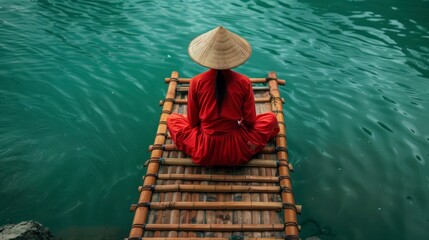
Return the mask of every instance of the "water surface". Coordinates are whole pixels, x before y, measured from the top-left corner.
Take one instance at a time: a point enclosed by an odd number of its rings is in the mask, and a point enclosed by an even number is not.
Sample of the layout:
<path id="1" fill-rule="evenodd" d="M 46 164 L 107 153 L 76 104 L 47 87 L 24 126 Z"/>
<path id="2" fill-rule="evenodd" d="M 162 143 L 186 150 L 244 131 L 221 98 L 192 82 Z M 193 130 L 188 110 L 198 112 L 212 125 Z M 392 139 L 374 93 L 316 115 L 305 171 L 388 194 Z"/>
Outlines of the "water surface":
<path id="1" fill-rule="evenodd" d="M 137 187 L 145 170 L 142 165 L 148 157 L 147 146 L 153 142 L 160 113 L 159 100 L 164 98 L 167 87 L 162 81 L 174 69 L 187 78 L 205 70 L 187 57 L 187 44 L 196 36 L 218 25 L 222 25 L 246 38 L 253 46 L 253 54 L 247 63 L 236 70 L 253 77 L 264 77 L 268 71 L 276 71 L 288 84 L 280 90 L 286 100 L 285 111 L 290 158 L 296 169 L 292 179 L 296 202 L 304 206 L 299 222 L 303 227 L 301 237 L 317 236 L 323 239 L 427 239 L 429 224 L 429 120 L 429 20 L 427 16 L 429 2 L 422 0 L 402 1 L 316 0 L 268 1 L 254 0 L 232 1 L 157 1 L 153 0 L 107 1 L 29 1 L 0 1 L 0 207 L 0 224 L 34 219 L 51 228 L 54 234 L 65 239 L 117 239 L 127 236 L 133 218 L 128 206 L 138 200 Z"/>

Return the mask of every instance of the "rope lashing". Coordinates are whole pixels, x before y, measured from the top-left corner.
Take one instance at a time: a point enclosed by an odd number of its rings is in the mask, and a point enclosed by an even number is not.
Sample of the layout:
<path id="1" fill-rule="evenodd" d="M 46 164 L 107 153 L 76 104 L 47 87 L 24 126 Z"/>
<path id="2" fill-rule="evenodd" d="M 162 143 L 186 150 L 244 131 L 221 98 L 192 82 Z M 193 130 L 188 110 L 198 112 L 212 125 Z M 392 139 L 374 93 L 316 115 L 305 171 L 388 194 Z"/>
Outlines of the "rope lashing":
<path id="1" fill-rule="evenodd" d="M 284 166 L 288 168 L 289 170 L 293 172 L 293 166 L 289 163 L 287 159 L 279 159 L 276 161 L 277 167 L 279 167 Z"/>
<path id="2" fill-rule="evenodd" d="M 286 152 L 288 155 L 288 149 L 285 147 L 280 147 L 278 146 L 275 148 L 276 152 Z"/>
<path id="3" fill-rule="evenodd" d="M 158 174 L 156 173 L 147 173 L 143 178 L 144 181 L 146 177 L 154 177 L 156 180 L 158 178 Z"/>
<path id="4" fill-rule="evenodd" d="M 282 175 L 284 176 L 278 176 L 279 181 L 286 179 L 291 180 L 290 176 Z"/>
<path id="5" fill-rule="evenodd" d="M 165 145 L 163 144 L 155 144 L 152 146 L 152 150 L 165 150 Z"/>
<path id="6" fill-rule="evenodd" d="M 146 161 L 144 165 L 144 167 L 146 167 L 151 163 L 157 163 L 161 165 L 164 163 L 164 159 L 162 158 L 156 157 L 152 157 Z"/>
<path id="7" fill-rule="evenodd" d="M 156 133 L 156 136 L 163 136 L 167 137 L 169 135 L 166 133 Z"/>
<path id="8" fill-rule="evenodd" d="M 141 187 L 141 191 L 149 191 L 153 192 L 155 189 L 155 185 L 144 185 Z"/>
<path id="9" fill-rule="evenodd" d="M 149 209 L 150 209 L 151 203 L 149 202 L 140 202 L 142 203 L 138 203 L 136 206 L 137 208 L 140 207 L 145 207 Z"/>
<path id="10" fill-rule="evenodd" d="M 288 167 L 289 165 L 288 161 L 285 159 L 278 159 L 276 162 L 277 167 L 284 166 Z"/>
<path id="11" fill-rule="evenodd" d="M 159 124 L 165 124 L 166 126 L 167 122 L 168 121 L 159 121 Z"/>
<path id="12" fill-rule="evenodd" d="M 297 223 L 295 222 L 285 222 L 284 225 L 284 227 L 287 227 L 292 226 L 298 228 L 299 228 Z"/>
<path id="13" fill-rule="evenodd" d="M 281 192 L 292 193 L 293 193 L 292 190 L 292 188 L 284 186 L 283 186 L 280 188 Z"/>
<path id="14" fill-rule="evenodd" d="M 164 102 L 170 102 L 175 103 L 175 99 L 173 98 L 165 98 Z"/>
<path id="15" fill-rule="evenodd" d="M 170 78 L 170 82 L 178 82 L 179 79 L 177 78 Z"/>
<path id="16" fill-rule="evenodd" d="M 268 83 L 268 82 L 273 80 L 277 81 L 278 79 L 279 78 L 266 77 L 266 83 Z"/>
<path id="17" fill-rule="evenodd" d="M 171 114 L 172 112 L 172 110 L 162 110 L 162 113 Z"/>
<path id="18" fill-rule="evenodd" d="M 284 134 L 280 134 L 280 133 L 275 136 L 277 137 L 285 137 L 286 139 L 286 135 Z"/>
<path id="19" fill-rule="evenodd" d="M 133 223 L 132 228 L 138 228 L 145 229 L 146 225 L 147 224 L 134 224 Z M 137 238 L 140 239 L 142 238 Z"/>
<path id="20" fill-rule="evenodd" d="M 282 208 L 285 209 L 290 209 L 296 211 L 297 211 L 297 209 L 295 205 L 295 204 L 286 203 L 282 203 Z"/>
<path id="21" fill-rule="evenodd" d="M 299 236 L 297 235 L 286 235 L 285 238 L 285 240 L 300 240 Z"/>

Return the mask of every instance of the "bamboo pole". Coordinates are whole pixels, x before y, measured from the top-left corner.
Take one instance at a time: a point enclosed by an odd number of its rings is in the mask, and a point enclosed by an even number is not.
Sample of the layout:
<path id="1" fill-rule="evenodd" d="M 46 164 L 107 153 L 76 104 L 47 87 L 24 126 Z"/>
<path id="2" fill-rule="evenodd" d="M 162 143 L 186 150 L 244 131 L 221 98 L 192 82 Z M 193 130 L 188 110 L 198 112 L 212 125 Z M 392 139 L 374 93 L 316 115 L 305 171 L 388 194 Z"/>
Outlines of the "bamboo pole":
<path id="1" fill-rule="evenodd" d="M 254 223 L 264 224 L 275 223 L 270 221 L 266 222 L 265 223 L 264 215 L 265 217 L 264 213 L 268 211 L 260 210 L 258 211 L 252 211 L 253 224 Z M 259 167 L 261 168 L 252 168 L 253 175 L 256 176 L 266 176 L 265 168 L 263 167 Z M 252 197 L 252 202 L 264 202 L 262 198 L 268 194 L 266 193 L 261 193 L 259 194 L 252 194 L 251 199 Z M 264 109 L 264 103 L 256 103 L 256 108 L 257 114 L 261 114 L 262 112 L 266 112 L 267 109 Z M 258 238 L 262 237 L 265 232 L 255 232 L 253 237 L 258 237 Z M 262 92 L 255 92 L 256 96 L 260 97 L 264 97 Z M 262 183 L 253 182 L 252 184 L 257 184 L 263 186 L 268 186 L 268 184 L 264 183 L 260 184 Z M 261 154 L 261 158 L 263 159 L 266 155 L 267 154 Z"/>
<path id="2" fill-rule="evenodd" d="M 191 238 L 184 237 L 172 238 L 148 238 L 144 237 L 139 239 L 140 240 L 231 240 L 231 238 L 218 238 L 214 237 L 206 238 L 199 238 L 195 237 Z M 240 238 L 240 240 L 284 240 L 284 238 Z M 130 240 L 132 239 L 126 238 L 124 239 L 126 240 Z"/>
<path id="3" fill-rule="evenodd" d="M 156 218 L 155 223 L 160 224 L 162 223 L 163 217 L 162 219 L 163 213 L 163 212 L 161 209 L 160 211 L 156 211 Z M 159 201 L 161 202 L 165 202 L 165 193 L 163 192 L 159 193 L 155 193 L 155 194 L 159 194 Z M 167 173 L 168 171 L 168 169 L 166 168 L 160 167 L 159 172 L 162 173 Z M 155 236 L 153 237 L 159 237 L 161 236 L 161 232 L 159 231 L 155 231 L 153 235 Z M 161 184 L 166 184 L 164 183 L 168 181 L 162 181 Z"/>
<path id="4" fill-rule="evenodd" d="M 279 181 L 279 178 L 274 176 L 260 176 L 238 175 L 217 175 L 203 174 L 190 174 L 187 173 L 183 174 L 159 174 L 158 177 L 159 180 L 180 180 L 197 181 L 201 181 L 224 182 L 255 182 L 276 183 Z"/>
<path id="5" fill-rule="evenodd" d="M 188 158 L 165 158 L 167 159 L 162 159 L 160 162 L 161 165 L 172 166 L 199 166 L 192 161 L 192 159 Z M 240 166 L 251 167 L 260 167 L 277 168 L 278 164 L 279 163 L 275 160 L 256 159 L 252 159 L 246 163 Z M 170 145 L 165 147 L 171 150 L 165 150 L 168 151 L 174 151 L 175 146 Z M 148 148 L 153 151 L 153 146 L 152 145 Z M 268 152 L 271 149 L 267 149 Z"/>
<path id="6" fill-rule="evenodd" d="M 205 218 L 205 211 L 203 210 L 197 210 L 195 214 L 196 214 L 195 220 L 196 221 L 192 223 L 199 224 L 205 224 L 206 219 Z M 207 194 L 205 193 L 196 192 L 192 194 L 192 201 L 194 202 L 207 200 L 206 199 Z M 195 167 L 193 173 L 196 174 L 206 174 L 207 168 L 197 167 Z M 194 180 L 193 185 L 198 186 L 202 184 L 208 184 L 208 182 L 206 182 L 202 181 L 202 182 L 195 181 Z M 204 236 L 203 233 L 199 232 L 200 233 L 194 232 L 195 236 L 201 237 Z"/>
<path id="7" fill-rule="evenodd" d="M 190 211 L 181 211 L 180 216 L 180 223 L 189 223 L 191 222 Z M 187 192 L 183 193 L 182 192 L 182 197 L 181 201 L 183 202 L 187 202 L 191 201 L 191 193 Z M 190 174 L 191 174 L 193 170 L 192 167 L 185 166 L 184 174 L 182 174 L 186 176 Z M 188 232 L 184 231 L 180 231 L 178 237 L 188 238 Z M 184 184 L 192 184 L 192 182 L 188 179 L 182 178 L 183 185 Z M 179 153 L 182 155 L 183 155 L 183 153 Z M 158 175 L 158 179 L 160 179 L 159 177 Z"/>
<path id="8" fill-rule="evenodd" d="M 249 186 L 227 185 L 194 185 L 176 184 L 171 185 L 158 185 L 140 186 L 139 189 L 140 191 L 149 190 L 156 192 L 191 192 L 208 193 L 206 192 L 213 193 L 221 193 L 219 192 L 227 193 L 235 192 L 258 193 L 276 193 L 280 192 L 280 186 Z"/>
<path id="9" fill-rule="evenodd" d="M 228 224 L 230 225 L 222 224 L 145 224 L 145 230 L 154 231 L 158 230 L 161 231 L 176 231 L 180 230 L 187 231 L 207 231 L 220 232 L 243 231 L 280 231 L 284 229 L 284 224 Z"/>
<path id="10" fill-rule="evenodd" d="M 215 216 L 216 216 L 215 220 L 215 224 L 224 224 L 224 220 L 226 216 L 225 215 L 226 213 L 227 212 L 222 209 L 217 209 L 215 212 Z M 220 202 L 224 202 L 225 200 L 225 198 L 224 193 L 220 192 L 216 192 L 218 204 Z M 224 236 L 222 232 L 215 232 L 214 235 L 216 237 L 224 237 Z M 225 174 L 225 169 L 223 168 L 219 168 L 218 174 Z M 225 186 L 225 182 L 218 182 L 220 183 L 216 183 L 216 186 Z"/>
<path id="11" fill-rule="evenodd" d="M 229 208 L 230 209 L 226 209 L 224 212 L 223 224 L 229 224 L 227 225 L 233 224 L 234 210 Z M 233 202 L 233 194 L 224 194 L 224 201 L 227 202 L 231 202 L 234 204 L 238 203 L 237 202 Z M 223 233 L 222 237 L 230 237 L 232 233 Z"/>
<path id="12" fill-rule="evenodd" d="M 163 144 L 159 145 L 151 145 L 148 147 L 148 151 L 151 151 L 159 149 L 166 151 L 177 151 L 179 150 L 175 144 Z M 276 148 L 275 147 L 267 146 L 260 151 L 260 153 L 274 153 L 276 152 Z"/>
<path id="13" fill-rule="evenodd" d="M 151 202 L 143 204 L 146 207 L 148 207 L 152 210 L 205 210 L 258 210 L 262 211 L 264 210 L 269 211 L 271 210 L 276 211 L 280 211 L 283 207 L 282 203 L 266 202 L 234 202 L 230 201 L 226 202 L 184 202 L 174 201 L 172 202 Z M 134 204 L 130 210 L 135 210 L 138 206 Z"/>
<path id="14" fill-rule="evenodd" d="M 251 83 L 266 83 L 266 78 L 250 78 Z M 191 80 L 191 78 L 178 78 L 178 83 L 183 84 L 189 84 Z M 278 84 L 283 85 L 285 85 L 285 80 L 277 79 Z M 165 83 L 169 83 L 171 80 L 171 78 L 165 78 Z"/>
<path id="15" fill-rule="evenodd" d="M 279 176 L 285 177 L 280 180 L 280 185 L 282 189 L 281 195 L 283 203 L 291 206 L 295 206 L 294 198 L 292 192 L 292 186 L 289 175 L 289 168 L 282 164 L 279 168 Z M 278 87 L 278 81 L 273 81 L 278 78 L 275 72 L 270 72 L 267 79 L 267 83 L 270 88 L 270 95 L 274 98 L 271 102 L 271 109 L 279 112 L 283 112 L 282 106 L 282 102 L 280 99 L 280 93 Z M 291 207 L 292 208 L 285 208 L 284 213 L 284 223 L 287 225 L 284 229 L 286 236 L 298 237 L 299 233 L 297 222 L 297 213 L 295 209 Z M 285 135 L 286 133 L 286 128 L 284 122 L 285 120 L 283 114 L 276 114 L 277 119 L 279 123 L 280 131 L 280 137 L 276 137 L 276 143 L 277 147 L 281 147 L 287 149 L 287 144 Z M 283 161 L 287 164 L 288 162 L 288 156 L 287 151 L 277 151 L 277 159 Z"/>
<path id="16" fill-rule="evenodd" d="M 249 210 L 243 210 L 242 212 L 241 210 L 242 222 L 240 223 L 245 224 L 252 224 L 252 212 Z M 248 192 L 246 192 L 242 194 L 242 201 L 247 202 L 251 202 L 251 194 Z M 242 234 L 246 237 L 253 237 L 253 233 L 251 232 L 245 232 Z M 247 168 L 247 166 L 244 171 L 245 174 L 247 175 L 251 175 L 251 168 Z M 251 187 L 248 185 L 243 185 L 243 187 Z"/>
<path id="17" fill-rule="evenodd" d="M 265 86 L 254 86 L 252 87 L 253 91 L 268 91 L 269 89 L 269 87 Z M 183 86 L 185 87 L 177 87 L 176 92 L 187 92 L 189 91 L 189 87 Z"/>
<path id="18" fill-rule="evenodd" d="M 261 98 L 255 98 L 255 103 L 261 103 L 270 102 L 271 98 L 269 97 L 263 97 Z M 174 101 L 175 104 L 186 104 L 187 106 L 188 102 L 187 99 L 185 99 L 175 98 Z M 160 100 L 159 105 L 162 106 L 165 102 L 165 100 Z M 282 101 L 284 101 L 283 97 L 282 99 L 281 97 Z"/>
<path id="19" fill-rule="evenodd" d="M 148 208 L 138 208 L 135 213 L 133 220 L 133 224 L 130 232 L 129 237 L 139 237 L 143 236 L 144 229 L 139 226 L 145 223 L 148 213 Z M 172 111 L 173 102 L 169 101 L 163 105 L 163 110 L 160 118 L 160 122 L 166 122 L 168 116 L 168 112 Z M 169 86 L 167 92 L 166 99 L 175 99 L 175 92 L 177 85 L 177 81 L 170 81 Z M 152 195 L 152 191 L 142 191 L 139 198 L 139 202 L 146 202 L 150 201 Z M 148 165 L 147 173 L 152 174 L 157 174 L 159 169 L 159 163 L 153 162 Z M 165 136 L 161 135 L 156 135 L 154 142 L 155 145 L 160 145 L 165 143 Z M 156 182 L 155 176 L 145 178 L 143 185 L 154 185 Z M 158 158 L 162 157 L 163 150 L 159 149 L 151 152 L 151 158 Z M 159 133 L 163 133 L 167 132 L 167 128 L 166 124 L 159 124 L 157 131 Z M 179 76 L 178 72 L 173 71 L 171 75 L 171 79 L 177 79 Z"/>
<path id="20" fill-rule="evenodd" d="M 170 213 L 170 216 L 169 223 L 173 224 L 177 224 L 180 223 L 180 211 L 176 209 L 172 209 Z M 184 172 L 184 166 L 179 165 L 177 166 L 170 166 L 167 168 L 171 168 L 171 172 L 177 174 L 183 174 Z M 182 194 L 181 192 L 174 192 L 172 197 L 172 201 L 174 202 L 178 202 L 181 200 Z M 178 105 L 178 113 L 181 114 L 186 114 L 186 112 L 187 106 L 182 105 Z M 169 230 L 168 235 L 169 238 L 178 237 L 179 232 L 177 231 L 170 231 Z M 174 151 L 171 153 L 175 155 L 171 155 L 170 153 L 170 157 L 178 157 L 178 154 L 183 154 L 182 152 L 178 152 Z M 180 184 L 183 182 L 179 179 L 174 180 L 174 184 Z M 186 99 L 186 94 L 180 94 L 181 99 Z M 176 90 L 177 92 L 177 87 Z M 173 180 L 175 179 L 170 179 Z"/>

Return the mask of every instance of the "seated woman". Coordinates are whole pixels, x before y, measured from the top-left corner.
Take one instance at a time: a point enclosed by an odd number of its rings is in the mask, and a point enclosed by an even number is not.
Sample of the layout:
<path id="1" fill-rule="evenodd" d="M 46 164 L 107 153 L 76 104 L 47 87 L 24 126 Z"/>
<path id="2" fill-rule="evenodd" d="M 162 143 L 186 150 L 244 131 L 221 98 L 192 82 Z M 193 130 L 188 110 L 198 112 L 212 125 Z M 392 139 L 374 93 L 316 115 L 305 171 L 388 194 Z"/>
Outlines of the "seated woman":
<path id="1" fill-rule="evenodd" d="M 278 124 L 275 116 L 272 112 L 256 115 L 254 96 L 251 83 L 248 77 L 237 72 L 230 70 L 245 62 L 250 57 L 251 49 L 248 41 L 220 26 L 194 39 L 189 46 L 189 54 L 195 62 L 211 69 L 196 76 L 191 80 L 188 95 L 188 102 L 187 115 L 171 114 L 167 120 L 168 129 L 174 142 L 180 150 L 191 156 L 194 163 L 206 166 L 230 166 L 242 164 L 249 160 L 265 146 L 267 142 L 279 132 Z"/>

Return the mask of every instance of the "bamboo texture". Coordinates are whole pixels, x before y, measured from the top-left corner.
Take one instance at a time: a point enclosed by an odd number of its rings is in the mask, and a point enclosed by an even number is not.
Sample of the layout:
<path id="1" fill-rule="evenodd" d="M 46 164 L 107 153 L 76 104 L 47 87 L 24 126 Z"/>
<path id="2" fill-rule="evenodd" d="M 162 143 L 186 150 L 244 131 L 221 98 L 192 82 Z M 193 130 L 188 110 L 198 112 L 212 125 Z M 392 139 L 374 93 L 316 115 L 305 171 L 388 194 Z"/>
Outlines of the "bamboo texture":
<path id="1" fill-rule="evenodd" d="M 138 208 L 135 213 L 131 230 L 130 237 L 139 237 L 143 235 L 143 229 L 135 226 L 145 223 L 148 212 L 147 208 Z M 173 102 L 168 102 L 163 105 L 163 112 L 160 118 L 160 122 L 166 122 L 168 115 L 166 112 L 171 111 L 173 107 Z M 174 98 L 177 84 L 177 81 L 170 81 L 169 86 L 167 92 L 166 98 Z M 152 195 L 150 191 L 142 191 L 139 198 L 139 202 L 147 202 L 151 200 Z M 149 164 L 148 168 L 147 173 L 154 174 L 158 174 L 159 164 L 155 162 Z M 154 144 L 163 144 L 166 137 L 162 135 L 157 135 L 155 138 Z M 163 150 L 154 150 L 151 154 L 151 158 L 158 158 L 162 157 Z M 151 185 L 155 184 L 155 177 L 147 177 L 144 181 L 144 185 Z M 159 124 L 157 132 L 167 132 L 167 128 L 166 124 Z M 173 71 L 171 75 L 171 79 L 177 79 L 179 76 L 178 72 Z"/>
<path id="2" fill-rule="evenodd" d="M 148 151 L 152 151 L 154 150 L 161 149 L 165 151 L 178 151 L 178 149 L 176 145 L 174 144 L 163 144 L 159 145 L 151 145 L 148 147 Z M 260 151 L 262 153 L 274 153 L 276 152 L 276 148 L 275 147 L 267 146 Z"/>
<path id="3" fill-rule="evenodd" d="M 275 183 L 279 181 L 279 177 L 265 176 L 243 176 L 227 175 L 223 175 L 191 174 L 159 174 L 158 177 L 159 180 L 181 180 L 202 181 L 225 182 L 262 182 Z M 250 165 L 245 165 L 248 166 Z"/>
<path id="4" fill-rule="evenodd" d="M 261 103 L 270 102 L 271 100 L 271 98 L 269 97 L 264 97 L 260 98 L 255 98 L 255 103 Z M 174 99 L 174 101 L 176 104 L 188 104 L 187 99 L 181 99 L 178 98 Z M 160 104 L 161 107 L 164 104 L 165 100 L 161 100 L 159 104 Z M 281 98 L 283 102 L 285 101 L 283 100 L 285 99 Z"/>
<path id="5" fill-rule="evenodd" d="M 281 193 L 281 197 L 284 204 L 288 204 L 294 207 L 295 203 L 292 191 L 292 185 L 290 179 L 289 168 L 286 166 L 279 166 L 279 175 L 283 176 L 287 176 L 289 178 L 283 178 L 280 182 L 280 186 L 285 190 Z M 280 92 L 278 88 L 278 81 L 268 81 L 267 83 L 270 88 L 270 94 L 273 98 L 271 105 L 272 109 L 278 112 L 282 112 L 282 102 L 283 101 L 279 100 L 280 96 Z M 284 123 L 285 121 L 283 114 L 276 114 L 277 119 L 279 123 L 280 131 L 281 136 L 276 138 L 276 145 L 283 148 L 287 149 L 286 134 L 286 127 Z M 286 208 L 284 211 L 284 223 L 297 223 L 297 213 L 296 209 L 290 208 Z M 299 232 L 298 225 L 294 224 L 290 224 L 285 226 L 285 236 L 298 236 Z M 284 161 L 288 165 L 288 155 L 287 151 L 279 151 L 277 155 L 278 160 Z M 271 71 L 268 75 L 267 79 L 277 79 L 277 74 Z"/>
<path id="6" fill-rule="evenodd" d="M 248 162 L 240 166 L 222 166 L 210 168 L 194 164 L 191 157 L 179 151 L 169 135 L 166 123 L 168 115 L 172 112 L 186 115 L 187 109 L 187 92 L 189 88 L 190 78 L 179 78 L 178 72 L 173 72 L 167 80 L 168 86 L 166 98 L 159 103 L 162 107 L 160 120 L 153 145 L 149 145 L 150 157 L 146 162 L 147 172 L 143 179 L 143 184 L 138 188 L 140 195 L 137 204 L 132 204 L 130 210 L 134 212 L 133 224 L 129 236 L 129 240 L 143 239 L 158 240 L 210 239 L 214 240 L 227 239 L 248 239 L 275 240 L 286 239 L 295 240 L 299 238 L 298 234 L 300 227 L 297 223 L 296 214 L 301 212 L 302 206 L 295 204 L 292 192 L 292 185 L 289 175 L 293 168 L 288 159 L 287 152 L 286 131 L 282 106 L 284 102 L 278 90 L 278 86 L 284 84 L 285 80 L 277 80 L 275 73 L 269 73 L 267 78 L 251 78 L 253 86 L 257 114 L 272 111 L 277 115 L 277 119 L 280 125 L 280 132 L 274 141 L 268 143 L 265 148 Z"/>
<path id="7" fill-rule="evenodd" d="M 251 83 L 262 83 L 262 84 L 266 83 L 266 78 L 250 78 Z M 189 84 L 191 80 L 191 78 L 178 78 L 178 83 L 181 84 Z M 278 84 L 283 85 L 285 85 L 286 80 L 277 79 Z M 164 79 L 165 83 L 169 83 L 171 78 L 166 78 Z"/>
<path id="8" fill-rule="evenodd" d="M 199 166 L 193 162 L 191 158 L 167 158 L 165 159 L 161 159 L 160 164 L 168 166 Z M 254 159 L 251 159 L 251 160 L 241 166 L 252 167 L 261 167 L 276 168 L 278 164 L 279 163 L 275 160 Z M 176 146 L 172 146 L 170 145 L 165 147 L 169 150 L 165 150 L 167 151 L 175 151 L 173 150 L 177 147 Z M 149 149 L 149 150 L 153 150 L 153 144 Z M 267 150 L 271 152 L 271 149 Z"/>

